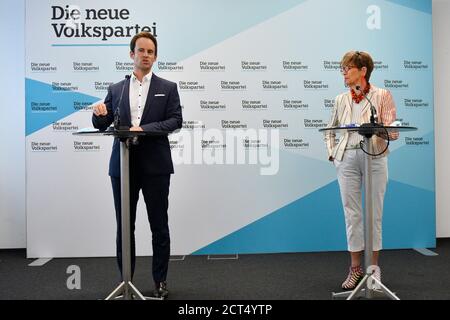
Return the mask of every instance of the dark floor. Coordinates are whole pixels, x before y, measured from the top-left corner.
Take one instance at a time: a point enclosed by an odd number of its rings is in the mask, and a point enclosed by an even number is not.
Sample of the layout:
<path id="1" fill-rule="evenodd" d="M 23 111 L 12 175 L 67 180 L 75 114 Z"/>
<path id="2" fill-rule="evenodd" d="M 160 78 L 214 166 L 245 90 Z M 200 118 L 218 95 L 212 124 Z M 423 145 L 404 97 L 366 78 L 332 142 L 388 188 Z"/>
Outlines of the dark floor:
<path id="1" fill-rule="evenodd" d="M 184 261 L 170 261 L 168 281 L 171 300 L 329 300 L 333 291 L 339 292 L 339 287 L 346 275 L 349 260 L 347 252 L 322 252 L 317 253 L 262 254 L 248 255 L 239 255 L 238 260 L 208 260 L 206 256 L 186 256 Z M 0 250 L 0 299 L 51 300 L 57 299 L 70 300 L 93 300 L 104 299 L 118 284 L 118 272 L 115 258 L 86 258 L 54 259 L 40 267 L 27 266 L 35 259 L 25 259 L 25 250 Z M 381 262 L 382 272 L 382 282 L 402 300 L 433 300 L 450 299 L 450 239 L 438 239 L 436 248 L 432 249 L 439 256 L 425 256 L 413 250 L 387 250 L 382 252 Z M 150 268 L 151 264 L 151 257 L 142 257 L 137 260 L 136 273 L 132 283 L 143 293 L 149 295 L 153 287 Z M 72 273 L 67 273 L 68 267 L 75 265 L 81 269 L 81 289 L 68 290 L 67 283 Z"/>

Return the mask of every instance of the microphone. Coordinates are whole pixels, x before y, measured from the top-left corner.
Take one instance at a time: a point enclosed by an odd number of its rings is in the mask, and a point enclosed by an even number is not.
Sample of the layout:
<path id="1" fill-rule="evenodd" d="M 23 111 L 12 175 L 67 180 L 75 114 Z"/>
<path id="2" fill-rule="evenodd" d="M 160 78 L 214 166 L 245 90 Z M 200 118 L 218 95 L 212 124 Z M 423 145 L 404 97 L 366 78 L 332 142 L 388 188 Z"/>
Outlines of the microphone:
<path id="1" fill-rule="evenodd" d="M 121 126 L 120 123 L 120 108 L 122 100 L 124 90 L 126 85 L 131 77 L 130 75 L 126 75 L 125 78 L 126 81 L 123 83 L 118 105 L 115 110 L 114 115 L 114 129 L 117 130 L 124 130 L 129 129 L 125 126 Z"/>
<path id="2" fill-rule="evenodd" d="M 138 145 L 139 143 L 138 136 L 134 136 L 131 140 L 131 144 L 134 145 Z"/>
<path id="3" fill-rule="evenodd" d="M 370 123 L 373 124 L 378 122 L 378 118 L 376 109 L 373 105 L 371 101 L 364 92 L 358 84 L 355 88 L 356 88 L 356 90 L 360 91 L 368 101 L 370 105 L 371 115 L 370 119 Z"/>

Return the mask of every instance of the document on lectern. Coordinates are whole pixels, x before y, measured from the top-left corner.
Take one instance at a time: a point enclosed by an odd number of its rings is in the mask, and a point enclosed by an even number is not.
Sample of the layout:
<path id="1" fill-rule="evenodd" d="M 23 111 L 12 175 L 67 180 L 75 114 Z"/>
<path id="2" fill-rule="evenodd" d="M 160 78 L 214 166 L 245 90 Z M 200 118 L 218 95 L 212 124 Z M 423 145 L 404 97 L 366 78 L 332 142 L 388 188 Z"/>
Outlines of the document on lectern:
<path id="1" fill-rule="evenodd" d="M 87 127 L 89 128 L 84 128 L 80 129 L 77 131 L 76 132 L 77 134 L 88 133 L 96 133 L 100 132 L 100 130 L 92 127 Z"/>

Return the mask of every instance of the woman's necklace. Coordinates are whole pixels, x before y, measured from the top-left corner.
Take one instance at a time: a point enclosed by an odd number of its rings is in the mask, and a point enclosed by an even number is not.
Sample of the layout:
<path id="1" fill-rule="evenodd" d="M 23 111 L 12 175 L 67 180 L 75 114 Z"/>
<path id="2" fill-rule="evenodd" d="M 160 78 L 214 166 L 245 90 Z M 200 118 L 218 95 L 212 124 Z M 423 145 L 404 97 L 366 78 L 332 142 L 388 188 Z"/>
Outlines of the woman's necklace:
<path id="1" fill-rule="evenodd" d="M 363 91 L 358 94 L 351 88 L 351 93 L 352 99 L 355 103 L 359 104 L 364 98 L 364 97 L 370 90 L 370 83 L 368 83 L 366 87 L 363 90 Z"/>

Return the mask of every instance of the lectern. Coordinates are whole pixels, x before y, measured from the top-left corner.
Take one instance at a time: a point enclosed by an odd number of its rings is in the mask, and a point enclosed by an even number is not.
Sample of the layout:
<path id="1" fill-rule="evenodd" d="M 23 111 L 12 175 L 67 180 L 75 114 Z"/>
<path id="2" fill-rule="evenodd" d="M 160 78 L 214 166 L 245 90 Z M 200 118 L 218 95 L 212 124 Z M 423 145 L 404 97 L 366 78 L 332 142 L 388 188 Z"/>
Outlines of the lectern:
<path id="1" fill-rule="evenodd" d="M 122 251 L 122 281 L 118 287 L 111 292 L 105 300 L 120 299 L 131 300 L 129 299 L 146 300 L 154 299 L 161 300 L 164 298 L 144 297 L 134 285 L 131 281 L 131 258 L 130 254 L 131 250 L 130 231 L 130 215 L 129 168 L 129 146 L 138 142 L 139 136 L 149 136 L 166 135 L 170 132 L 158 132 L 119 130 L 114 129 L 111 127 L 104 131 L 94 129 L 80 130 L 73 135 L 92 136 L 113 136 L 119 139 L 120 143 L 120 167 L 121 189 L 121 217 Z"/>
<path id="2" fill-rule="evenodd" d="M 320 132 L 330 131 L 336 133 L 357 132 L 364 137 L 364 145 L 366 146 L 365 155 L 365 186 L 365 199 L 364 203 L 365 211 L 365 217 L 364 222 L 365 230 L 364 234 L 365 240 L 364 260 L 365 274 L 363 278 L 354 290 L 346 292 L 336 293 L 332 293 L 332 298 L 346 298 L 350 300 L 360 297 L 364 297 L 370 299 L 376 297 L 382 297 L 386 296 L 394 300 L 400 299 L 380 281 L 373 276 L 374 269 L 370 266 L 373 253 L 373 218 L 372 185 L 372 158 L 373 150 L 371 140 L 372 136 L 378 134 L 386 134 L 396 132 L 417 130 L 417 127 L 401 126 L 386 126 L 376 123 L 367 123 L 360 126 L 348 126 L 327 128 L 319 129 Z"/>

